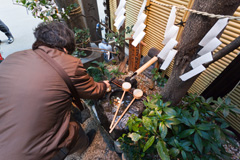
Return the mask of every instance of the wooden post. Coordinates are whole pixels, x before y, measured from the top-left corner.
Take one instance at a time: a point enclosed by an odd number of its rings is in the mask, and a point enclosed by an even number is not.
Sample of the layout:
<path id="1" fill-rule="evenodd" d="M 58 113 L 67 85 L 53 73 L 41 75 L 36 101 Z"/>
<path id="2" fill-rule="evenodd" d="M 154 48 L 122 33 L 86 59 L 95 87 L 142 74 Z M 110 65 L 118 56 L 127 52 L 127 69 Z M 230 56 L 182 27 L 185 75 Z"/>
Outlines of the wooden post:
<path id="1" fill-rule="evenodd" d="M 136 46 L 138 47 L 135 47 L 132 45 L 133 39 L 130 39 L 129 42 L 129 60 L 128 64 L 129 66 L 128 70 L 131 71 L 135 72 L 140 66 L 141 55 L 140 50 L 141 52 L 142 45 L 140 43 Z"/>

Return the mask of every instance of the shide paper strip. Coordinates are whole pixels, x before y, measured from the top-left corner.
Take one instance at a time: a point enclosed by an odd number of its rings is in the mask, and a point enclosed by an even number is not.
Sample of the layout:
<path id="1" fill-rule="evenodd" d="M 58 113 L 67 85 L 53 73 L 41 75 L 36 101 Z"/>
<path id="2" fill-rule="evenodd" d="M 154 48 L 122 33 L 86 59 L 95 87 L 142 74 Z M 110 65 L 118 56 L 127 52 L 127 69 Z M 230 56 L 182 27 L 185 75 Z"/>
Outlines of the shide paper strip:
<path id="1" fill-rule="evenodd" d="M 160 52 L 158 55 L 158 57 L 159 57 L 164 60 L 166 59 L 167 55 L 171 49 L 173 49 L 174 46 L 177 45 L 178 42 L 174 39 L 170 39 L 169 41 L 165 46 Z"/>
<path id="2" fill-rule="evenodd" d="M 210 42 L 206 44 L 197 54 L 202 56 L 203 55 L 209 52 L 211 52 L 217 48 L 222 42 L 217 38 L 216 37 L 214 38 L 210 41 L 208 41 Z"/>
<path id="3" fill-rule="evenodd" d="M 164 37 L 166 37 L 167 34 L 170 29 L 174 24 L 176 17 L 176 8 L 177 7 L 173 6 L 171 11 L 170 14 L 167 24 L 165 31 Z"/>
<path id="4" fill-rule="evenodd" d="M 161 66 L 160 69 L 162 70 L 166 70 L 175 56 L 177 52 L 177 50 L 172 49 L 167 56 L 165 60 Z"/>
<path id="5" fill-rule="evenodd" d="M 206 69 L 203 65 L 201 65 L 188 72 L 180 76 L 180 79 L 183 81 L 185 81 L 197 75 L 202 72 Z"/>
<path id="6" fill-rule="evenodd" d="M 118 15 L 117 16 L 115 20 L 115 22 L 118 21 L 118 20 L 121 16 L 125 14 L 126 11 L 125 8 L 122 8 Z"/>
<path id="7" fill-rule="evenodd" d="M 174 25 L 174 24 L 176 17 L 176 8 L 177 7 L 173 6 L 171 11 L 169 17 L 166 28 L 165 27 L 164 39 L 162 43 L 162 44 L 166 45 L 171 38 L 172 38 L 176 39 L 179 29 L 180 28 Z"/>
<path id="8" fill-rule="evenodd" d="M 116 17 L 118 14 L 121 10 L 121 9 L 125 7 L 126 1 L 127 0 L 121 0 L 117 9 L 115 13 Z"/>
<path id="9" fill-rule="evenodd" d="M 209 52 L 207 53 L 202 56 L 201 56 L 198 58 L 194 60 L 190 63 L 193 68 L 195 68 L 205 63 L 209 62 L 213 60 L 212 54 L 213 53 Z"/>
<path id="10" fill-rule="evenodd" d="M 141 15 L 145 9 L 147 1 L 148 0 L 144 0 L 141 7 L 137 18 L 139 19 Z"/>
<path id="11" fill-rule="evenodd" d="M 163 45 L 164 43 L 164 45 L 168 43 L 168 42 L 171 38 L 176 39 L 177 38 L 178 30 L 179 32 L 179 27 L 178 27 L 174 25 L 173 25 L 167 33 L 166 35 L 167 35 L 164 39 L 162 43 Z"/>
<path id="12" fill-rule="evenodd" d="M 134 38 L 134 42 L 133 40 L 132 44 L 135 48 L 141 41 L 145 35 L 146 33 L 143 31 L 139 34 L 138 35 L 136 38 L 135 40 Z"/>
<path id="13" fill-rule="evenodd" d="M 147 17 L 147 15 L 143 13 L 142 13 L 140 17 L 141 18 L 138 18 L 137 22 L 135 24 L 132 29 L 134 31 L 138 30 L 137 29 L 140 25 L 140 24 L 144 23 Z"/>
<path id="14" fill-rule="evenodd" d="M 133 39 L 137 39 L 135 38 L 143 31 L 146 26 L 143 22 L 141 25 L 140 23 L 140 25 L 137 29 L 133 35 Z"/>
<path id="15" fill-rule="evenodd" d="M 214 25 L 208 32 L 200 42 L 199 44 L 200 46 L 204 46 L 217 36 L 220 32 L 224 29 L 228 22 L 228 18 L 223 18 L 225 19 L 219 19 Z"/>
<path id="16" fill-rule="evenodd" d="M 122 25 L 124 23 L 125 17 L 123 14 L 118 20 L 118 21 L 115 22 L 114 25 L 117 29 L 118 31 L 119 29 Z"/>

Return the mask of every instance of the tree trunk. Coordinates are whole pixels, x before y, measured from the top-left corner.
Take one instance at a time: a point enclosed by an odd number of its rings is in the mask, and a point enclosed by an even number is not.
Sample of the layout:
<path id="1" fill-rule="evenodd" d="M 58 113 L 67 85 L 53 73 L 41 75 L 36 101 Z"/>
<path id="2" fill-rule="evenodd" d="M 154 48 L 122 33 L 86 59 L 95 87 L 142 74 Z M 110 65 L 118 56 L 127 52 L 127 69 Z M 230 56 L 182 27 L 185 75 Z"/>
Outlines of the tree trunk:
<path id="1" fill-rule="evenodd" d="M 78 14 L 73 14 L 69 15 L 70 17 L 70 19 L 66 20 L 66 22 L 69 28 L 74 29 L 75 27 L 80 29 L 87 28 L 86 23 L 85 17 L 81 16 L 83 14 L 81 13 L 76 13 Z M 72 4 L 77 4 L 78 7 L 80 7 L 79 1 L 77 0 L 55 0 L 56 3 L 59 8 L 64 8 L 66 11 L 66 8 Z M 81 9 L 77 10 L 80 11 L 80 10 Z"/>
<path id="2" fill-rule="evenodd" d="M 172 104 L 175 105 L 179 103 L 181 99 L 187 92 L 194 82 L 199 75 L 196 76 L 186 81 L 183 81 L 178 77 L 189 70 L 189 65 L 192 60 L 196 57 L 197 52 L 199 48 L 198 44 L 205 35 L 208 32 L 218 19 L 200 15 L 194 14 L 191 13 L 187 21 L 184 29 L 179 43 L 177 47 L 178 51 L 177 55 L 176 55 L 174 63 L 173 70 L 169 79 L 167 83 L 161 92 L 164 101 L 172 101 Z M 240 0 L 195 0 L 192 9 L 199 10 L 197 11 L 202 11 L 215 14 L 229 15 L 233 15 L 236 10 L 240 4 Z"/>

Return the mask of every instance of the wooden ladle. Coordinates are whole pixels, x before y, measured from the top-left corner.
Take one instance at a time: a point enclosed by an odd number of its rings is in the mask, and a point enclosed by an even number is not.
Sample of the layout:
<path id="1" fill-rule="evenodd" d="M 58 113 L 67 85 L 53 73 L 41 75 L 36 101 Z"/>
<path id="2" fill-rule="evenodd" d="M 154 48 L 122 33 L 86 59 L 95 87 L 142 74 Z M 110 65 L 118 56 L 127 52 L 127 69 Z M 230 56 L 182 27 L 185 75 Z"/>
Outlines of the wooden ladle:
<path id="1" fill-rule="evenodd" d="M 121 115 L 117 121 L 113 126 L 109 132 L 110 134 L 116 126 L 125 114 L 130 107 L 131 105 L 135 100 L 136 99 L 140 99 L 143 95 L 143 91 L 140 89 L 135 89 L 133 92 L 133 94 L 134 98 L 132 100 Z"/>
<path id="2" fill-rule="evenodd" d="M 113 119 L 111 123 L 110 128 L 111 129 L 114 123 L 118 112 L 121 105 L 123 99 L 126 92 L 127 90 L 128 92 L 131 88 L 131 84 L 128 82 L 124 82 L 122 85 L 122 90 L 124 91 L 121 98 L 116 111 Z"/>

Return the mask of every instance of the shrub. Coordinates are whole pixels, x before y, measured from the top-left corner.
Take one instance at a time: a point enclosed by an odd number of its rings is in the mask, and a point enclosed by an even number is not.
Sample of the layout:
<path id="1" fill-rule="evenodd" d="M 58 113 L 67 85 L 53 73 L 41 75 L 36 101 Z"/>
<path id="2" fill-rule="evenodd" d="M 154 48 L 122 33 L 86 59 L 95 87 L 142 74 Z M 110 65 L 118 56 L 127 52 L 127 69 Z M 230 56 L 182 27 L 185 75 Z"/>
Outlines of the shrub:
<path id="1" fill-rule="evenodd" d="M 132 159 L 153 159 L 158 155 L 162 160 L 179 159 L 190 160 L 192 159 L 197 160 L 230 159 L 230 155 L 224 150 L 223 145 L 228 141 L 234 144 L 232 137 L 235 134 L 228 129 L 228 123 L 217 115 L 218 111 L 223 111 L 223 113 L 226 117 L 230 110 L 240 114 L 240 110 L 234 106 L 230 105 L 230 101 L 227 97 L 225 101 L 219 98 L 218 101 L 214 101 L 210 98 L 206 100 L 202 97 L 191 94 L 183 98 L 182 104 L 176 107 L 172 106 L 170 102 L 163 102 L 160 95 L 154 95 L 150 97 L 147 97 L 147 101 L 144 101 L 145 109 L 142 114 L 142 119 L 135 116 L 130 117 L 127 124 L 129 131 L 128 135 L 124 134 L 119 139 L 122 144 L 123 151 Z M 215 104 L 219 105 L 220 102 L 220 106 L 214 110 L 213 105 Z"/>

